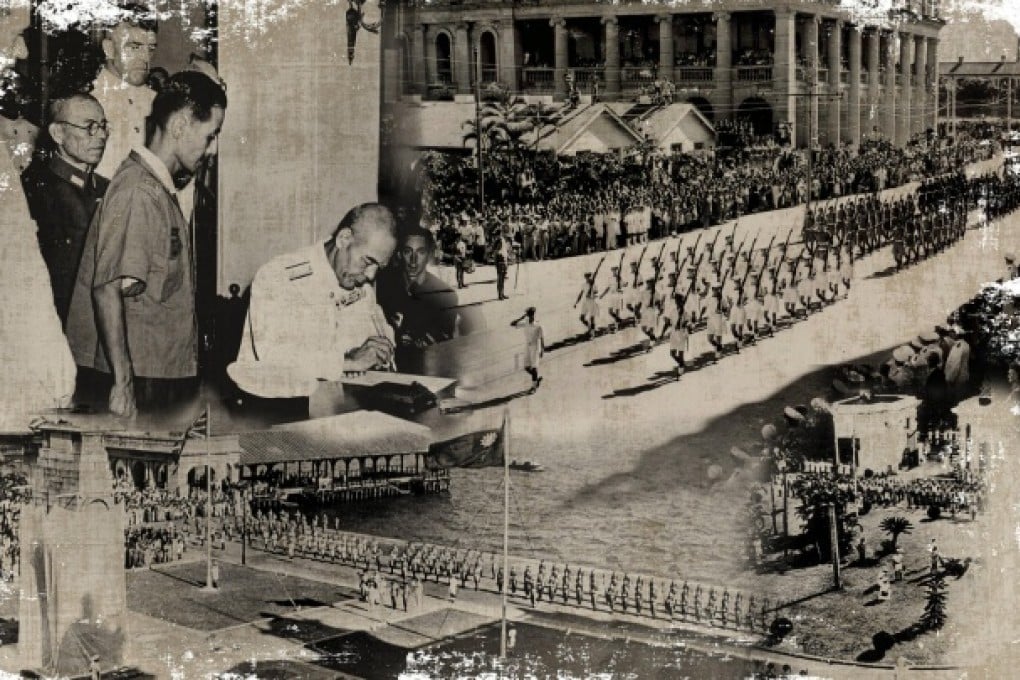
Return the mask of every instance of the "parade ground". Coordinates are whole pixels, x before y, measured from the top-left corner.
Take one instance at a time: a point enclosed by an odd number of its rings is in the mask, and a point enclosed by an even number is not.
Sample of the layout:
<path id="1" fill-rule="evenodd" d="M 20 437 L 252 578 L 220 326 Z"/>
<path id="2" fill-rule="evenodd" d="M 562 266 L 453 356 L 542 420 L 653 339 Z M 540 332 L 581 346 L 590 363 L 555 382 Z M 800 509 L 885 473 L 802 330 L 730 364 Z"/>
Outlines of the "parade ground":
<path id="1" fill-rule="evenodd" d="M 232 544 L 215 555 L 222 565 L 219 591 L 203 591 L 205 573 L 200 551 L 184 563 L 128 573 L 129 632 L 126 668 L 103 677 L 209 678 L 318 678 L 481 677 L 496 671 L 500 624 L 500 598 L 495 593 L 461 590 L 455 600 L 448 597 L 445 584 L 428 583 L 421 605 L 411 600 L 407 608 L 369 605 L 359 599 L 354 588 L 359 575 L 353 569 L 248 551 L 247 566 L 240 566 L 239 546 Z M 752 646 L 760 640 L 743 634 L 605 613 L 578 613 L 567 607 L 546 604 L 535 610 L 511 604 L 506 613 L 516 639 L 503 670 L 506 678 L 558 673 L 559 677 L 586 677 L 607 672 L 621 677 L 658 678 L 744 678 L 771 665 L 776 672 L 831 678 L 892 677 L 958 678 L 960 670 L 931 668 L 899 676 L 889 661 L 874 664 L 834 663 L 808 656 Z M 0 647 L 5 669 L 15 660 L 15 645 Z"/>
<path id="2" fill-rule="evenodd" d="M 1005 270 L 1003 253 L 1020 248 L 1020 220 L 1014 215 L 989 225 L 978 225 L 946 252 L 894 274 L 888 247 L 857 262 L 850 296 L 767 339 L 674 381 L 664 376 L 673 364 L 662 344 L 648 353 L 619 352 L 639 342 L 633 328 L 589 340 L 572 338 L 581 328 L 571 304 L 598 255 L 525 265 L 509 302 L 487 299 L 492 271 L 482 266 L 469 281 L 464 301 L 480 306 L 490 327 L 506 324 L 534 304 L 550 347 L 540 367 L 544 380 L 538 392 L 526 397 L 512 380 L 493 386 L 474 408 L 511 413 L 512 456 L 542 464 L 547 472 L 513 477 L 511 552 L 516 556 L 769 592 L 788 605 L 795 632 L 781 644 L 766 650 L 760 636 L 545 603 L 534 609 L 514 602 L 506 614 L 520 629 L 510 661 L 519 670 L 559 669 L 568 677 L 583 677 L 611 666 L 620 674 L 638 677 L 746 677 L 759 662 L 831 678 L 896 677 L 896 658 L 929 667 L 900 677 L 958 678 L 966 675 L 956 664 L 991 661 L 1013 642 L 1015 616 L 1003 591 L 1003 561 L 1016 558 L 1010 461 L 1002 461 L 987 516 L 926 522 L 915 512 L 913 535 L 903 536 L 909 583 L 895 587 L 892 601 L 871 605 L 875 565 L 847 565 L 842 592 L 828 593 L 829 567 L 763 575 L 746 567 L 743 516 L 748 487 L 730 447 L 757 454 L 762 425 L 779 420 L 784 407 L 827 395 L 833 366 L 881 356 L 933 326 Z M 187 562 L 128 573 L 128 661 L 142 676 L 295 678 L 476 676 L 487 671 L 501 613 L 498 595 L 464 591 L 452 602 L 444 584 L 428 584 L 423 602 L 408 611 L 370 607 L 357 596 L 358 574 L 349 567 L 269 556 L 250 549 L 242 567 L 238 544 L 216 554 L 223 567 L 219 592 L 205 592 L 202 553 L 190 549 Z M 344 530 L 494 552 L 501 546 L 501 470 L 454 471 L 449 499 L 409 499 L 342 511 Z M 885 656 L 868 653 L 875 632 L 902 632 L 920 615 L 923 547 L 934 536 L 947 555 L 974 558 L 966 574 L 949 586 L 950 623 L 943 632 L 904 640 Z M 0 600 L 0 619 L 16 617 L 17 590 L 8 586 Z M 16 644 L 0 646 L 0 667 L 18 669 Z M 863 521 L 873 533 L 884 514 L 877 510 Z M 781 239 L 790 226 L 774 224 Z M 966 677 L 1000 677 L 972 671 Z"/>

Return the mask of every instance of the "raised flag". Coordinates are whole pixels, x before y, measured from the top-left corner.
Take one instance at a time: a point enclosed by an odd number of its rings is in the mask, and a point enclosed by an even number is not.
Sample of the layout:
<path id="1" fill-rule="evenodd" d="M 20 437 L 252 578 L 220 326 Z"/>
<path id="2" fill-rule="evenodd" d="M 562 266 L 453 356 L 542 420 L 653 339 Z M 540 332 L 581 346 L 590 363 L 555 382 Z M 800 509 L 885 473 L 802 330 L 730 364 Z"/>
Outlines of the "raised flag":
<path id="1" fill-rule="evenodd" d="M 186 430 L 181 438 L 177 450 L 178 455 L 183 449 L 188 439 L 206 439 L 209 435 L 209 411 L 207 406 Z"/>
<path id="2" fill-rule="evenodd" d="M 502 429 L 491 429 L 473 432 L 430 445 L 425 461 L 427 469 L 433 470 L 457 467 L 462 468 L 479 468 L 505 465 Z"/>

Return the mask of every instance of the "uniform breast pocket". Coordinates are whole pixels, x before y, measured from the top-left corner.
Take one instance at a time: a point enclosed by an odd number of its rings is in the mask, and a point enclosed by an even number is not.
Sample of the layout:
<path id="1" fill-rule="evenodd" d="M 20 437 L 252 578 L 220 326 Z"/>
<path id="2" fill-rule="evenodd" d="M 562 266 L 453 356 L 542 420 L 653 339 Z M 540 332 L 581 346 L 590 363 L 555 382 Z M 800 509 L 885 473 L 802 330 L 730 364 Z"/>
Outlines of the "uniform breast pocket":
<path id="1" fill-rule="evenodd" d="M 183 244 L 178 229 L 172 229 L 167 249 L 153 258 L 153 270 L 150 275 L 149 288 L 152 295 L 158 298 L 159 302 L 166 303 L 180 290 L 184 282 L 185 268 Z"/>

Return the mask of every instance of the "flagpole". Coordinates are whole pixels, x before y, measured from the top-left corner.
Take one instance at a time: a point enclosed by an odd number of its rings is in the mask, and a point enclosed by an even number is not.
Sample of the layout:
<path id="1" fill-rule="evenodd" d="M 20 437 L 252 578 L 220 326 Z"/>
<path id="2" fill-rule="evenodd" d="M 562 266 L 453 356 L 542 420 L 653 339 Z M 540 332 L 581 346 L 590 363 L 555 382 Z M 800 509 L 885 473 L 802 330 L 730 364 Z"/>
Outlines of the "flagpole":
<path id="1" fill-rule="evenodd" d="M 505 660 L 506 656 L 507 632 L 507 604 L 508 576 L 509 568 L 508 563 L 509 501 L 510 497 L 509 490 L 510 477 L 509 472 L 509 432 L 510 416 L 508 408 L 504 411 L 503 428 L 504 489 L 504 515 L 503 538 L 503 568 L 501 590 L 501 623 L 500 656 L 501 660 Z"/>
<path id="2" fill-rule="evenodd" d="M 207 497 L 206 506 L 206 537 L 207 559 L 207 574 L 206 589 L 213 589 L 212 564 L 211 523 L 212 505 L 212 492 L 211 477 L 212 473 L 211 460 L 211 443 L 210 439 L 211 429 L 211 414 L 208 403 L 206 403 L 206 425 L 205 432 Z"/>

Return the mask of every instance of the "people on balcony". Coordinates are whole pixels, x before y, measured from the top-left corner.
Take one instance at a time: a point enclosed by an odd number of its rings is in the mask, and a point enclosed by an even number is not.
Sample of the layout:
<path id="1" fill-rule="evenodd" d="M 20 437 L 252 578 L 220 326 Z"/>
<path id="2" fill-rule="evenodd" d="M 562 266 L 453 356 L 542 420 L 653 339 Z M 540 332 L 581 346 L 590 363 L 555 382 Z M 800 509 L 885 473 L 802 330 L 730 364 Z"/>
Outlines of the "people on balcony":
<path id="1" fill-rule="evenodd" d="M 774 61 L 772 51 L 765 49 L 744 49 L 735 54 L 735 58 L 733 62 L 736 66 L 768 66 L 772 65 Z"/>
<path id="2" fill-rule="evenodd" d="M 715 67 L 715 56 L 714 52 L 680 52 L 675 54 L 674 62 L 675 66 L 690 66 L 711 67 Z"/>

